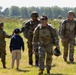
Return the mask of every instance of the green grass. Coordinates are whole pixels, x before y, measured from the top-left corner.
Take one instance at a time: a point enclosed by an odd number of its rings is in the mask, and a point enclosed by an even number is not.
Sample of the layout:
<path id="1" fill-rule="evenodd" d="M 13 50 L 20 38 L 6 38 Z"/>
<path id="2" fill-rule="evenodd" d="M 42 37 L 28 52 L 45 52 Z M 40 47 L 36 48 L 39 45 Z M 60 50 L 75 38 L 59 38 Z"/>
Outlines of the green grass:
<path id="1" fill-rule="evenodd" d="M 26 51 L 22 52 L 22 58 L 20 64 L 20 70 L 16 70 L 16 63 L 13 69 L 11 67 L 11 54 L 9 49 L 9 45 L 10 39 L 6 39 L 6 52 L 7 50 L 6 63 L 7 69 L 3 69 L 2 67 L 2 63 L 0 61 L 0 75 L 38 75 L 39 69 L 38 67 L 34 66 L 30 66 L 28 63 L 28 54 L 27 43 L 26 45 L 27 40 L 24 38 L 22 32 L 20 35 L 22 36 L 25 43 L 25 50 Z M 57 58 L 58 57 L 53 56 L 53 60 L 52 64 L 51 75 L 76 75 L 76 50 L 75 53 L 74 57 L 75 59 L 75 63 L 72 64 L 68 62 L 69 63 L 65 63 L 63 60 L 63 48 L 61 44 L 61 41 L 60 44 L 60 49 L 62 53 L 62 55 L 61 56 Z M 3 20 L 1 21 L 5 22 L 4 30 L 9 34 L 11 34 L 14 28 L 19 27 L 17 28 L 21 28 L 22 24 L 22 21 L 17 21 L 17 22 L 14 20 Z M 46 73 L 46 68 L 44 71 L 44 75 L 48 75 Z M 59 23 L 60 22 L 56 23 L 59 24 Z M 34 54 L 33 57 L 34 59 Z M 57 26 L 58 28 L 58 25 Z"/>

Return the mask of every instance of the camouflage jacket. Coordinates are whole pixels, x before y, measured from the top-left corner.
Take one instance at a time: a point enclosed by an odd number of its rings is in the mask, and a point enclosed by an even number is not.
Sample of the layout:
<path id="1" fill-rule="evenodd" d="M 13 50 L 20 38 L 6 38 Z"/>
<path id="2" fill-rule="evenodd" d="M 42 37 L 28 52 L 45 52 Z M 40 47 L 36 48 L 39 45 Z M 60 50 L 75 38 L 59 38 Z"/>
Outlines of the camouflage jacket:
<path id="1" fill-rule="evenodd" d="M 6 45 L 5 38 L 10 38 L 12 36 L 9 36 L 6 32 L 1 29 L 0 30 L 0 46 L 5 46 Z"/>
<path id="2" fill-rule="evenodd" d="M 32 19 L 26 22 L 23 22 L 22 32 L 24 33 L 25 38 L 32 37 L 33 37 L 33 33 L 34 29 L 40 22 L 39 20 L 33 21 Z"/>
<path id="3" fill-rule="evenodd" d="M 39 44 L 48 46 L 49 45 L 53 44 L 53 40 L 55 44 L 55 46 L 59 47 L 59 41 L 58 36 L 54 27 L 53 26 L 48 24 L 46 27 L 43 27 L 40 25 L 37 26 L 34 31 L 33 41 L 34 47 L 38 45 Z"/>
<path id="4" fill-rule="evenodd" d="M 76 33 L 76 21 L 75 20 L 69 21 L 70 20 L 65 20 L 61 25 L 61 38 L 71 38 L 75 37 Z"/>

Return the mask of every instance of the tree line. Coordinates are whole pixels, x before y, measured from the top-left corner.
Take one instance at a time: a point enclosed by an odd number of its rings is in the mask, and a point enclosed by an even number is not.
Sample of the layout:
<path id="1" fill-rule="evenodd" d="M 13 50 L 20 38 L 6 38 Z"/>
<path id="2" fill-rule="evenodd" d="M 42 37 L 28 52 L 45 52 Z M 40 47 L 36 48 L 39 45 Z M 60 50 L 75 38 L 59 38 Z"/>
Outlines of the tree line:
<path id="1" fill-rule="evenodd" d="M 0 17 L 10 17 L 8 18 L 12 17 L 16 17 L 25 18 L 30 18 L 31 12 L 33 11 L 37 11 L 41 17 L 42 14 L 44 14 L 48 16 L 48 18 L 52 19 L 53 18 L 65 18 L 67 14 L 67 13 L 69 10 L 73 10 L 75 13 L 76 15 L 76 6 L 75 8 L 65 7 L 62 8 L 57 6 L 49 7 L 23 7 L 19 8 L 18 6 L 11 6 L 10 8 L 6 8 L 2 11 L 3 8 L 0 6 Z"/>

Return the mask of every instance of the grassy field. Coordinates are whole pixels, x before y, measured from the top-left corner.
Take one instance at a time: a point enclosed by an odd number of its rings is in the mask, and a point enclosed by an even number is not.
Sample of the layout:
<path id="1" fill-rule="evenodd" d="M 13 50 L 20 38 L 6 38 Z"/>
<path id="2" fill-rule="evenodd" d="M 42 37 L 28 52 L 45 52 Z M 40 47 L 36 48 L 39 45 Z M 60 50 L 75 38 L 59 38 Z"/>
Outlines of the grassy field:
<path id="1" fill-rule="evenodd" d="M 39 69 L 39 68 L 33 65 L 34 66 L 30 66 L 28 63 L 28 54 L 27 43 L 26 45 L 27 40 L 24 38 L 22 32 L 20 35 L 22 36 L 25 43 L 25 50 L 26 51 L 22 52 L 22 57 L 20 65 L 20 70 L 16 70 L 16 63 L 13 69 L 11 67 L 11 54 L 9 50 L 9 45 L 10 39 L 6 39 L 6 45 L 7 43 L 6 48 L 7 54 L 6 59 L 6 63 L 7 69 L 3 69 L 2 67 L 2 63 L 0 61 L 0 75 L 38 75 Z M 73 63 L 69 63 L 71 62 L 65 63 L 63 60 L 63 48 L 61 44 L 61 41 L 60 44 L 60 49 L 62 53 L 62 55 L 61 56 L 57 58 L 58 57 L 53 56 L 53 60 L 52 64 L 51 75 L 76 75 L 76 50 L 75 52 L 74 59 L 75 57 L 75 62 Z M 0 18 L 1 23 L 3 21 L 5 25 L 4 28 L 4 29 L 8 34 L 12 34 L 13 29 L 19 27 L 17 28 L 21 28 L 22 24 L 23 21 L 21 20 L 13 19 L 15 20 L 11 19 L 3 19 L 5 20 L 1 19 Z M 55 23 L 52 22 L 56 28 L 56 25 L 58 27 L 59 22 L 55 22 Z M 46 73 L 46 68 L 44 71 L 44 75 L 48 75 Z M 34 59 L 34 54 L 33 57 Z"/>

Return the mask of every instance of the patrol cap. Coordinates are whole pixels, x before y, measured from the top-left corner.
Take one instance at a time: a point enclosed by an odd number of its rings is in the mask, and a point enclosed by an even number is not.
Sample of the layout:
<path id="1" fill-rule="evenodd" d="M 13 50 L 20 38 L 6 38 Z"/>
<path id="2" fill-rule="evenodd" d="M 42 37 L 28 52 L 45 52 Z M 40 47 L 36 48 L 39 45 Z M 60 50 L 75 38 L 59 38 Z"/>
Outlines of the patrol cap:
<path id="1" fill-rule="evenodd" d="M 34 17 L 39 17 L 38 12 L 37 11 L 33 11 L 31 14 L 31 17 L 36 16 Z"/>
<path id="2" fill-rule="evenodd" d="M 69 13 L 67 14 L 70 14 L 74 16 L 75 18 L 75 13 L 71 10 L 67 12 Z"/>
<path id="3" fill-rule="evenodd" d="M 20 29 L 19 28 L 15 28 L 17 29 L 14 29 L 14 33 L 17 33 L 15 34 L 20 33 Z"/>
<path id="4" fill-rule="evenodd" d="M 47 16 L 43 15 L 40 17 L 40 20 L 48 20 Z"/>
<path id="5" fill-rule="evenodd" d="M 1 27 L 5 24 L 3 22 L 0 22 L 0 27 Z"/>

